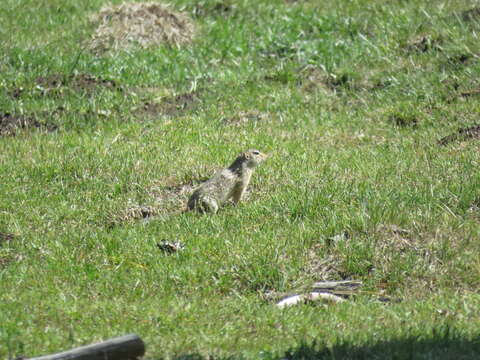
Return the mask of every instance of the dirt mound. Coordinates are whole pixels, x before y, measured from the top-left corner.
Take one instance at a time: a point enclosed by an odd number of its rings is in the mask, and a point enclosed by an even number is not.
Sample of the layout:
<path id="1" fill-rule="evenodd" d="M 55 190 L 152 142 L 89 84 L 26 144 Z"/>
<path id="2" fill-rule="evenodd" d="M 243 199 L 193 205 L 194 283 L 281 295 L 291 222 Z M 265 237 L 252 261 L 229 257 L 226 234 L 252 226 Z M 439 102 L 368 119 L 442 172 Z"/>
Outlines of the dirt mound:
<path id="1" fill-rule="evenodd" d="M 145 101 L 135 109 L 138 116 L 145 117 L 154 118 L 160 115 L 165 115 L 171 117 L 181 116 L 190 111 L 197 109 L 201 102 L 198 92 L 190 92 L 172 96 L 163 97 L 160 101 L 150 100 Z"/>
<path id="2" fill-rule="evenodd" d="M 480 124 L 478 124 L 471 127 L 458 129 L 457 132 L 454 133 L 450 135 L 444 137 L 438 141 L 439 146 L 440 145 L 446 145 L 455 141 L 464 141 L 470 139 L 480 139 Z"/>
<path id="3" fill-rule="evenodd" d="M 93 16 L 92 21 L 98 25 L 93 35 L 90 46 L 95 52 L 104 52 L 111 49 L 115 50 L 124 49 L 137 45 L 144 48 L 162 44 L 166 44 L 178 46 L 182 44 L 188 43 L 192 40 L 194 33 L 194 26 L 192 21 L 186 14 L 173 11 L 166 6 L 158 3 L 150 2 L 143 3 L 126 3 L 114 6 L 107 6 L 102 8 L 99 13 Z"/>
<path id="4" fill-rule="evenodd" d="M 35 116 L 25 115 L 17 115 L 6 112 L 4 113 L 0 113 L 0 136 L 12 136 L 16 135 L 18 131 L 22 129 L 41 128 L 45 129 L 48 131 L 54 131 L 58 128 L 55 124 L 48 122 L 44 123 L 37 120 Z"/>
<path id="5" fill-rule="evenodd" d="M 93 93 L 99 88 L 106 88 L 112 90 L 122 90 L 121 86 L 116 83 L 115 81 L 98 77 L 88 74 L 77 74 L 69 77 L 65 77 L 61 74 L 54 74 L 44 77 L 43 76 L 36 79 L 36 88 L 40 90 L 42 95 L 46 95 L 55 94 L 59 95 L 63 93 L 65 89 L 63 88 L 70 88 L 74 91 L 82 91 L 89 94 Z"/>

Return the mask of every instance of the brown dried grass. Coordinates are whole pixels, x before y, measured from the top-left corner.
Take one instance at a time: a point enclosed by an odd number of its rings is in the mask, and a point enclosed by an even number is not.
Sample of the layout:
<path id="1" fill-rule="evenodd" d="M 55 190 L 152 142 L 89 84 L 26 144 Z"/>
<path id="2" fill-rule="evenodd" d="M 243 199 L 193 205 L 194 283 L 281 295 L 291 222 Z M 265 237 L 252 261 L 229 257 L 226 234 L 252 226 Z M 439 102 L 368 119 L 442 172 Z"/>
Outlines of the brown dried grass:
<path id="1" fill-rule="evenodd" d="M 186 208 L 187 199 L 196 187 L 193 183 L 187 183 L 185 184 L 167 186 L 163 184 L 154 185 L 148 190 L 149 199 L 149 203 L 143 205 L 132 202 L 124 209 L 118 212 L 112 213 L 108 216 L 108 223 L 111 227 L 140 220 L 146 220 L 151 218 L 168 216 L 173 215 L 180 215 Z"/>
<path id="2" fill-rule="evenodd" d="M 175 12 L 165 5 L 153 2 L 142 2 L 138 3 L 125 3 L 113 6 L 105 6 L 96 14 L 91 19 L 94 23 L 98 25 L 94 33 L 89 47 L 96 52 L 104 52 L 110 50 L 117 50 L 126 49 L 136 45 L 145 48 L 165 44 L 179 46 L 191 42 L 193 38 L 195 30 L 193 22 L 186 14 L 179 12 Z"/>

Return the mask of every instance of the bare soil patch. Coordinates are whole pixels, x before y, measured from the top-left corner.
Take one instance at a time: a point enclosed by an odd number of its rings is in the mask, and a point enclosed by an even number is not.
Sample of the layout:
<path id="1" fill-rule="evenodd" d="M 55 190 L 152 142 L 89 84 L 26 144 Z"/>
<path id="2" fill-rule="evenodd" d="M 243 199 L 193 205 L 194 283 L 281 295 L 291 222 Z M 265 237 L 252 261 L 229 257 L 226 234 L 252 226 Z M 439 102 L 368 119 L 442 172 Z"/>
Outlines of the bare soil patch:
<path id="1" fill-rule="evenodd" d="M 457 65 L 466 65 L 470 63 L 474 58 L 475 57 L 471 54 L 465 53 L 461 53 L 449 57 L 448 59 L 449 63 L 451 63 Z"/>
<path id="2" fill-rule="evenodd" d="M 31 129 L 35 128 L 38 129 L 44 129 L 50 132 L 57 130 L 57 125 L 50 122 L 42 122 L 38 120 L 35 116 L 31 115 L 21 115 L 13 114 L 6 112 L 4 113 L 0 113 L 0 136 L 15 136 L 20 130 Z"/>
<path id="3" fill-rule="evenodd" d="M 162 100 L 160 104 L 162 112 L 166 115 L 173 116 L 177 116 L 194 109 L 199 103 L 199 98 L 197 92 L 191 92 L 182 94 L 172 97 L 167 97 Z"/>
<path id="4" fill-rule="evenodd" d="M 200 103 L 200 97 L 198 96 L 198 92 L 191 92 L 172 96 L 164 97 L 158 102 L 151 100 L 144 101 L 141 106 L 137 109 L 141 115 L 145 115 L 149 117 L 155 117 L 159 115 L 165 115 L 173 117 L 182 115 L 197 108 Z"/>
<path id="5" fill-rule="evenodd" d="M 461 128 L 459 129 L 454 133 L 450 135 L 444 137 L 438 141 L 438 144 L 443 146 L 451 143 L 455 141 L 463 141 L 471 139 L 480 139 L 480 124 L 479 124 L 466 128 Z"/>
<path id="6" fill-rule="evenodd" d="M 441 44 L 442 46 L 443 41 L 440 37 L 436 37 L 429 35 L 422 35 L 410 41 L 406 46 L 406 50 L 413 52 L 421 52 L 423 53 L 432 50 L 443 50 Z"/>
<path id="7" fill-rule="evenodd" d="M 178 46 L 192 42 L 195 30 L 193 22 L 185 13 L 177 12 L 165 5 L 154 2 L 139 2 L 137 3 L 125 3 L 118 5 L 112 5 L 103 7 L 98 13 L 91 17 L 92 22 L 97 25 L 96 29 L 91 40 L 90 48 L 97 53 L 101 53 L 111 50 L 120 50 L 130 48 L 134 46 L 139 46 L 143 48 L 164 44 Z"/>
<path id="8" fill-rule="evenodd" d="M 471 21 L 478 21 L 480 18 L 480 7 L 475 7 L 468 10 L 463 11 L 461 14 L 462 21 L 463 20 L 468 22 Z"/>
<path id="9" fill-rule="evenodd" d="M 71 89 L 75 91 L 80 91 L 91 95 L 101 88 L 112 90 L 123 91 L 122 87 L 113 80 L 106 79 L 89 74 L 78 74 L 67 77 L 61 74 L 53 74 L 45 77 L 40 77 L 36 79 L 36 89 L 39 90 L 42 96 L 53 95 L 62 95 L 66 89 Z"/>

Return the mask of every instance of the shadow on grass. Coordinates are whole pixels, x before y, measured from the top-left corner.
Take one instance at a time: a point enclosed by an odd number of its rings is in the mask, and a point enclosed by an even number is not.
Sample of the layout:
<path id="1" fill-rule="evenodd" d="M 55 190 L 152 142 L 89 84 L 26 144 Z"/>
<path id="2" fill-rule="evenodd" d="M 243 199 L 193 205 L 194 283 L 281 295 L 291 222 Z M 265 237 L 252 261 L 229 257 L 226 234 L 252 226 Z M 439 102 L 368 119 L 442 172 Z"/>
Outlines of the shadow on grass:
<path id="1" fill-rule="evenodd" d="M 323 359 L 363 359 L 367 360 L 376 359 L 410 359 L 455 360 L 480 359 L 480 335 L 477 339 L 471 340 L 467 340 L 459 338 L 449 338 L 441 337 L 421 340 L 414 337 L 375 343 L 370 345 L 357 346 L 346 343 L 329 347 L 323 345 L 319 345 L 315 342 L 310 344 L 304 343 L 280 355 L 265 353 L 259 354 L 257 358 L 264 360 L 300 360 Z M 175 360 L 228 360 L 247 359 L 242 356 L 233 356 L 224 358 L 210 357 L 206 357 L 196 354 L 187 354 L 174 357 Z"/>

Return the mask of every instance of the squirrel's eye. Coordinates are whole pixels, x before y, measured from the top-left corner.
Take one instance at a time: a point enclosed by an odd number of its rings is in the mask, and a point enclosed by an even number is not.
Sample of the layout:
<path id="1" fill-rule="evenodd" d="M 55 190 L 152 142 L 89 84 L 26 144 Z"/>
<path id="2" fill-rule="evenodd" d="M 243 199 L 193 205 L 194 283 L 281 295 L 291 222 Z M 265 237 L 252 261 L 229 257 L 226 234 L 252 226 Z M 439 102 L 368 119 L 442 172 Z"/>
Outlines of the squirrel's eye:
<path id="1" fill-rule="evenodd" d="M 255 155 L 259 155 L 261 153 L 258 151 L 253 151 L 254 156 Z"/>

